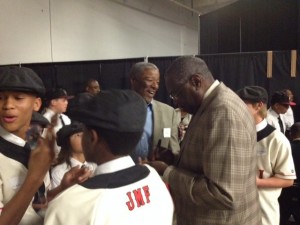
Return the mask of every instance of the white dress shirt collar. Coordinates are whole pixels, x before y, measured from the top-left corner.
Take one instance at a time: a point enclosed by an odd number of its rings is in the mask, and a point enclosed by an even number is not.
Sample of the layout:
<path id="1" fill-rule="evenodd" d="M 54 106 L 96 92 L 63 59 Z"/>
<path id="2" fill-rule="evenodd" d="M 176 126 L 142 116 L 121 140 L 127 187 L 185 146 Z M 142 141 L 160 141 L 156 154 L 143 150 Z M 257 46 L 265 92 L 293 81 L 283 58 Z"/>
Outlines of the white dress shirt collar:
<path id="1" fill-rule="evenodd" d="M 256 131 L 258 132 L 262 130 L 267 126 L 267 122 L 265 118 L 264 120 L 263 120 L 259 123 L 256 125 Z"/>
<path id="2" fill-rule="evenodd" d="M 24 147 L 26 143 L 27 142 L 23 139 L 11 133 L 6 130 L 1 126 L 0 127 L 0 136 L 7 141 L 17 145 L 21 147 Z"/>
<path id="3" fill-rule="evenodd" d="M 103 174 L 107 173 L 111 173 L 128 168 L 134 166 L 135 164 L 130 156 L 126 156 L 122 157 L 109 161 L 98 166 L 97 167 L 95 171 L 95 175 Z"/>
<path id="4" fill-rule="evenodd" d="M 203 100 L 209 96 L 210 94 L 220 83 L 218 80 L 215 80 L 213 83 L 205 93 L 203 99 Z"/>

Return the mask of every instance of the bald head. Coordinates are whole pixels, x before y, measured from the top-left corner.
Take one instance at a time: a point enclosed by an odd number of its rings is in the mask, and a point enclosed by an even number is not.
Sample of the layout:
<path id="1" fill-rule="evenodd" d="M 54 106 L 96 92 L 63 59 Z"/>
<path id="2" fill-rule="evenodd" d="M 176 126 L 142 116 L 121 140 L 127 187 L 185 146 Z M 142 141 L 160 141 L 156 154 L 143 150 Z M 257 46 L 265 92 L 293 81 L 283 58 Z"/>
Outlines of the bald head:
<path id="1" fill-rule="evenodd" d="M 190 56 L 184 56 L 176 59 L 171 65 L 166 72 L 165 77 L 167 78 L 170 76 L 176 76 L 176 78 L 183 78 L 189 76 L 193 74 L 200 74 L 204 77 L 208 79 L 213 79 L 213 77 L 210 71 L 205 62 L 201 59 L 196 57 Z"/>
<path id="2" fill-rule="evenodd" d="M 201 105 L 203 99 L 206 92 L 213 83 L 214 79 L 209 69 L 205 62 L 201 59 L 196 57 L 190 56 L 183 56 L 185 57 L 180 57 L 175 60 L 174 61 L 167 70 L 165 76 L 165 84 L 168 92 L 171 98 L 176 101 L 179 107 L 192 114 L 194 114 Z"/>
<path id="3" fill-rule="evenodd" d="M 86 87 L 86 91 L 92 95 L 96 95 L 100 92 L 101 88 L 98 81 L 94 79 L 91 79 L 87 81 Z"/>

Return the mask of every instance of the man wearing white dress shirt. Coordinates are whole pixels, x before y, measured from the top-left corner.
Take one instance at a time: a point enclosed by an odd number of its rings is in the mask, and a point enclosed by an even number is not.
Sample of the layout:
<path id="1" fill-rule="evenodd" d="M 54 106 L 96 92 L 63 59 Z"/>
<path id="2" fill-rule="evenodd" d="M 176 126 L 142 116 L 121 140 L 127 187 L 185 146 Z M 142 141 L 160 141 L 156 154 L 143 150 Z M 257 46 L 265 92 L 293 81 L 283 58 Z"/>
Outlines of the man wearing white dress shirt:
<path id="1" fill-rule="evenodd" d="M 289 97 L 283 92 L 279 91 L 273 94 L 271 100 L 271 107 L 268 109 L 267 118 L 266 117 L 268 124 L 269 124 L 283 133 L 285 133 L 286 129 L 286 124 L 284 123 L 283 114 L 285 114 L 287 111 L 290 105 L 295 105 L 295 103 L 289 101 Z"/>
<path id="2" fill-rule="evenodd" d="M 297 104 L 294 101 L 293 94 L 291 90 L 287 89 L 283 89 L 282 91 L 289 97 L 290 105 L 286 113 L 284 114 L 283 115 L 283 122 L 285 123 L 286 127 L 286 134 L 289 138 L 289 134 L 291 126 L 293 125 L 295 121 L 294 120 L 294 114 L 291 105 L 293 106 Z"/>
<path id="3" fill-rule="evenodd" d="M 70 118 L 66 115 L 64 113 L 66 112 L 68 104 L 68 100 L 72 98 L 72 96 L 68 96 L 66 90 L 65 90 L 61 88 L 57 88 L 49 91 L 46 94 L 46 106 L 47 106 L 45 111 L 43 114 L 44 117 L 50 121 L 51 121 L 52 115 L 57 114 L 59 118 L 58 118 L 56 126 L 54 128 L 54 132 L 57 133 L 59 129 L 66 125 L 69 125 L 71 122 Z M 55 144 L 55 151 L 56 157 L 60 151 L 60 147 Z M 47 133 L 45 128 L 42 136 L 43 136 Z"/>

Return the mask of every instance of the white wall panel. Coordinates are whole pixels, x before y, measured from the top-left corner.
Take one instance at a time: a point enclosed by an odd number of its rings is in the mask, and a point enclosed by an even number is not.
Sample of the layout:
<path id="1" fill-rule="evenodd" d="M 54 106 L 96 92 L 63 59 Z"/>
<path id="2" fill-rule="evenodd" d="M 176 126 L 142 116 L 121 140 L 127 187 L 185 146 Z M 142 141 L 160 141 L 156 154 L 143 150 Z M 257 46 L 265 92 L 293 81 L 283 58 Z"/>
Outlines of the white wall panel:
<path id="1" fill-rule="evenodd" d="M 45 62 L 51 61 L 50 29 L 49 16 L 49 5 L 48 0 L 0 0 L 0 64 L 24 63 L 31 62 Z"/>
<path id="2" fill-rule="evenodd" d="M 24 63 L 33 62 L 50 62 L 114 59 L 150 56 L 169 56 L 193 54 L 198 54 L 198 43 L 197 16 L 177 7 L 167 1 L 159 0 L 144 1 L 145 9 L 138 8 L 110 0 L 11 0 L 0 0 L 0 64 Z M 170 14 L 179 16 L 169 19 L 164 16 Z"/>

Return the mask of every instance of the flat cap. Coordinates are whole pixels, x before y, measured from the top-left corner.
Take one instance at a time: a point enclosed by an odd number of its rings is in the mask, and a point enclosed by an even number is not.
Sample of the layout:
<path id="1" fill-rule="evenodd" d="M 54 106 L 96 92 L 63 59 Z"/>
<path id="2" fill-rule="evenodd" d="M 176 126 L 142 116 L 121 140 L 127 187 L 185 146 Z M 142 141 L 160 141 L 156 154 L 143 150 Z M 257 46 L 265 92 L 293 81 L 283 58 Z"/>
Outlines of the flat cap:
<path id="1" fill-rule="evenodd" d="M 44 117 L 41 113 L 37 112 L 33 112 L 32 115 L 31 122 L 29 123 L 34 124 L 38 124 L 42 126 L 43 127 L 45 127 L 50 124 L 50 123 L 47 118 Z"/>
<path id="2" fill-rule="evenodd" d="M 247 86 L 241 89 L 236 92 L 239 97 L 243 100 L 246 101 L 244 100 L 254 103 L 262 102 L 266 104 L 267 104 L 268 100 L 268 94 L 266 90 L 262 87 L 258 86 Z"/>
<path id="3" fill-rule="evenodd" d="M 38 95 L 39 96 L 43 96 L 45 93 L 45 88 L 43 83 L 39 76 L 31 69 L 30 68 L 13 66 L 8 66 L 4 67 L 0 67 L 0 91 L 17 91 L 34 93 Z"/>
<path id="4" fill-rule="evenodd" d="M 68 140 L 70 136 L 76 133 L 84 132 L 83 131 L 83 127 L 81 123 L 75 122 L 73 122 L 69 125 L 64 126 L 59 130 L 58 130 L 56 138 L 57 144 L 58 146 L 62 146 L 66 143 L 68 143 Z"/>
<path id="5" fill-rule="evenodd" d="M 275 92 L 272 96 L 271 101 L 271 105 L 275 104 L 276 103 L 287 105 L 290 105 L 293 106 L 297 104 L 294 102 L 290 102 L 289 99 L 288 94 L 287 96 L 284 92 L 280 91 Z"/>
<path id="6" fill-rule="evenodd" d="M 74 97 L 68 95 L 66 90 L 62 88 L 53 88 L 55 89 L 48 90 L 46 93 L 46 100 L 50 101 L 50 100 L 54 99 L 63 98 L 70 99 Z"/>
<path id="7" fill-rule="evenodd" d="M 80 121 L 86 125 L 96 128 L 104 129 L 112 131 L 121 132 L 143 132 L 144 126 L 146 119 L 146 102 L 140 95 L 135 92 L 131 90 L 112 90 L 108 91 L 102 91 L 93 97 L 89 100 L 81 104 L 77 107 L 70 110 L 69 115 L 72 120 Z"/>

